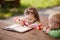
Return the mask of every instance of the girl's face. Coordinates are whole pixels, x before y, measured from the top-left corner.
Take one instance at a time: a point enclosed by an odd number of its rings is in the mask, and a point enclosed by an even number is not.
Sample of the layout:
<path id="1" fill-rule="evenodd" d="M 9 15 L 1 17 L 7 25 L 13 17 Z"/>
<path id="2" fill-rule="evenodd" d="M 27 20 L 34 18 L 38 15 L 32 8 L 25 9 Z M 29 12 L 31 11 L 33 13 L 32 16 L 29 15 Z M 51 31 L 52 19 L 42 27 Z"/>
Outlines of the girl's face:
<path id="1" fill-rule="evenodd" d="M 26 16 L 26 22 L 30 23 L 34 23 L 32 22 L 36 21 L 35 16 L 33 14 L 24 15 Z"/>

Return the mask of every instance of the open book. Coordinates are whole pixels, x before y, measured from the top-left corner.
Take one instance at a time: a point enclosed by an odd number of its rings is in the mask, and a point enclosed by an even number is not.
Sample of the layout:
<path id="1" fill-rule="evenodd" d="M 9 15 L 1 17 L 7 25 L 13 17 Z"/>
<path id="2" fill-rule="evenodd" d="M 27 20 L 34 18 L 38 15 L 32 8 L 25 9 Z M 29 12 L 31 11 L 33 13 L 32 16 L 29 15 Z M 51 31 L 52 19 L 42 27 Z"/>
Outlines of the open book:
<path id="1" fill-rule="evenodd" d="M 18 24 L 15 24 L 11 25 L 7 27 L 3 28 L 6 30 L 12 31 L 21 32 L 25 32 L 32 29 L 33 28 L 25 27 L 27 26 L 22 26 Z"/>

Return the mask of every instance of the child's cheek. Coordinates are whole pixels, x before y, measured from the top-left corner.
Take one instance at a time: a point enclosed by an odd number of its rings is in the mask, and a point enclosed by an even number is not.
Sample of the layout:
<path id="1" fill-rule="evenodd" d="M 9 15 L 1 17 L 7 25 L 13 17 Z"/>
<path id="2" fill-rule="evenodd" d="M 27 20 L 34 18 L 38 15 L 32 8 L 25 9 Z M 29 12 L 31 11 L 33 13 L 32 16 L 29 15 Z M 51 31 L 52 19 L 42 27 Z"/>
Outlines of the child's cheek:
<path id="1" fill-rule="evenodd" d="M 28 22 L 33 23 L 33 21 L 31 20 Z"/>

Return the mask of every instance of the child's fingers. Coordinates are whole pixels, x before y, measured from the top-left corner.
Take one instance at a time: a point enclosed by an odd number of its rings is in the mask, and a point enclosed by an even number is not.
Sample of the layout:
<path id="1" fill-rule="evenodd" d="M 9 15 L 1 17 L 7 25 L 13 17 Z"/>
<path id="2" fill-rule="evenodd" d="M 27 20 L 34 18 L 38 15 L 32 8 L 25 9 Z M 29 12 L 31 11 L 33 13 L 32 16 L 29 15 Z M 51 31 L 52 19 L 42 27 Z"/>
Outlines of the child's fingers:
<path id="1" fill-rule="evenodd" d="M 17 16 L 16 18 L 15 16 L 14 21 L 18 23 L 20 20 Z"/>
<path id="2" fill-rule="evenodd" d="M 18 20 L 18 17 L 15 17 L 14 20 L 15 22 L 17 18 Z"/>
<path id="3" fill-rule="evenodd" d="M 43 31 L 46 31 L 46 27 L 45 28 L 44 26 Z"/>

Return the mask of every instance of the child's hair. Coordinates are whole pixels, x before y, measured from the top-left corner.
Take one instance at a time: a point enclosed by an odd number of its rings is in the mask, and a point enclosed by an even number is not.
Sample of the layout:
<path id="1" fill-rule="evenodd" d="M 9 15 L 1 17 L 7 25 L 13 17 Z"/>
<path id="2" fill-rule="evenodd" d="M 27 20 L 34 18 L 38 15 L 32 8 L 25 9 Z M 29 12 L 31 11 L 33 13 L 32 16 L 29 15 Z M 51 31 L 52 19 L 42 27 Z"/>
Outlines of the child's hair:
<path id="1" fill-rule="evenodd" d="M 27 7 L 29 8 L 25 9 L 24 13 L 25 15 L 30 13 L 34 14 L 34 15 L 36 19 L 36 20 L 40 22 L 39 14 L 38 13 L 36 9 L 37 8 L 31 7 Z"/>
<path id="2" fill-rule="evenodd" d="M 60 13 L 53 13 L 55 14 L 51 14 L 49 17 L 49 24 L 50 22 L 49 26 L 51 23 L 51 27 L 58 29 L 56 28 L 59 27 L 60 29 Z"/>

